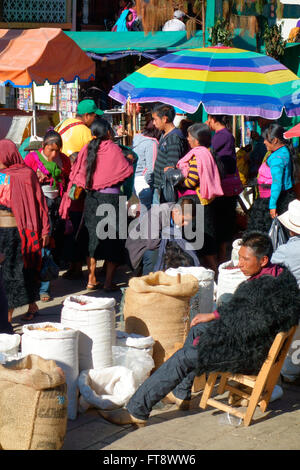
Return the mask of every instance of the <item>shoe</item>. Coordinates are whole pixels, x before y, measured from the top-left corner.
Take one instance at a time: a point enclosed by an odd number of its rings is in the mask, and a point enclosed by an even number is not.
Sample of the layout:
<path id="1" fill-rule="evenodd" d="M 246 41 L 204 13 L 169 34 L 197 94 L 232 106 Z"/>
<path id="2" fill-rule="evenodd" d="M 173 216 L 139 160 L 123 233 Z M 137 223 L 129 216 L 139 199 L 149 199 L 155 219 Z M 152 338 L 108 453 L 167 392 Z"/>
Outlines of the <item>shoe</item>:
<path id="1" fill-rule="evenodd" d="M 21 317 L 21 321 L 25 322 L 29 322 L 34 320 L 36 315 L 37 315 L 39 311 L 38 309 L 33 312 L 28 311 L 26 314 Z"/>
<path id="2" fill-rule="evenodd" d="M 114 424 L 122 425 L 129 424 L 133 424 L 137 426 L 138 427 L 142 427 L 146 426 L 147 422 L 147 420 L 143 420 L 136 418 L 132 415 L 124 408 L 113 410 L 111 411 L 107 411 L 98 409 L 99 414 L 105 419 L 110 422 Z"/>
<path id="3" fill-rule="evenodd" d="M 189 410 L 190 404 L 190 400 L 185 400 L 178 398 L 171 392 L 170 392 L 165 398 L 169 403 L 176 404 L 177 408 L 177 409 L 182 410 L 184 411 Z"/>
<path id="4" fill-rule="evenodd" d="M 40 301 L 45 302 L 49 302 L 51 300 L 51 296 L 47 293 L 44 293 L 40 294 Z"/>
<path id="5" fill-rule="evenodd" d="M 87 290 L 90 291 L 94 291 L 100 289 L 102 286 L 100 282 L 99 282 L 95 284 L 88 283 L 86 287 Z"/>

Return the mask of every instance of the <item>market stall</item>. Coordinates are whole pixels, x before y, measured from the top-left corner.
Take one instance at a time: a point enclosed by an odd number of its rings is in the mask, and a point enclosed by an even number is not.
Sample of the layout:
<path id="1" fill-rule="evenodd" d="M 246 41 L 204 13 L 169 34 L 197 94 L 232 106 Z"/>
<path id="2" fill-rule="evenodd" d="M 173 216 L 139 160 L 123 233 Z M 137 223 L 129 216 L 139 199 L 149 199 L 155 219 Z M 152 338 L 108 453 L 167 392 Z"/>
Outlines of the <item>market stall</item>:
<path id="1" fill-rule="evenodd" d="M 39 91 L 38 86 L 45 85 L 45 81 L 51 86 L 60 84 L 63 90 L 63 84 L 73 83 L 77 80 L 89 81 L 95 78 L 95 64 L 82 50 L 79 46 L 60 29 L 52 28 L 42 28 L 30 30 L 0 30 L 0 83 L 24 90 L 30 89 L 30 101 L 28 93 L 19 93 L 18 100 L 23 103 L 23 111 L 27 112 L 27 116 L 32 115 L 30 132 L 33 136 L 42 132 L 42 128 L 37 128 L 41 115 L 57 111 L 57 106 L 49 104 L 52 109 L 37 110 L 34 97 Z M 12 110 L 1 109 L 2 120 L 8 122 L 13 114 Z M 72 105 L 71 112 L 76 111 L 76 105 Z M 52 88 L 51 89 L 52 97 L 54 96 Z M 78 92 L 74 101 L 76 103 Z M 16 111 L 17 116 L 21 111 Z"/>

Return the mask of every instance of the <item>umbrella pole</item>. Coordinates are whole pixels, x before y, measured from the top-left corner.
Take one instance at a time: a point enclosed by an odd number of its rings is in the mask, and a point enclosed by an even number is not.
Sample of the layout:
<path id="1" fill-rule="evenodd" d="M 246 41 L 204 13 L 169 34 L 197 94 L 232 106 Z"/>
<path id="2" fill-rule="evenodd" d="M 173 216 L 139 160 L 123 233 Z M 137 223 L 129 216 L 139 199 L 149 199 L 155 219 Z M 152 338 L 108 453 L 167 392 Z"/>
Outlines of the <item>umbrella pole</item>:
<path id="1" fill-rule="evenodd" d="M 243 114 L 241 117 L 242 133 L 242 147 L 245 147 L 245 117 Z"/>
<path id="2" fill-rule="evenodd" d="M 36 105 L 34 99 L 34 84 L 32 84 L 32 122 L 31 131 L 32 136 L 36 136 L 37 134 L 36 117 Z"/>
<path id="3" fill-rule="evenodd" d="M 236 115 L 233 115 L 233 125 L 232 129 L 234 138 L 236 139 Z"/>

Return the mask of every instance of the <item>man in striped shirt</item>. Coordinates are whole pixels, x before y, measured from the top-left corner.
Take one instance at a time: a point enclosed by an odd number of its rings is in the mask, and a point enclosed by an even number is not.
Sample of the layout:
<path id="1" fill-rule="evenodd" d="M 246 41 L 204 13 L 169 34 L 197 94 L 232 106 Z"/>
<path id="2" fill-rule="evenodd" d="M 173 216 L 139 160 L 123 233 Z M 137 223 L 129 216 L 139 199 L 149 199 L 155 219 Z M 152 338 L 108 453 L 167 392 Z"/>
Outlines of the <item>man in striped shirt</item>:
<path id="1" fill-rule="evenodd" d="M 154 168 L 154 187 L 153 204 L 158 204 L 165 201 L 162 198 L 161 190 L 163 183 L 163 178 L 164 172 L 169 168 L 175 168 L 178 161 L 180 159 L 184 156 L 188 149 L 188 144 L 180 129 L 176 128 L 173 122 L 175 117 L 175 111 L 172 106 L 165 104 L 160 104 L 155 106 L 152 112 L 152 116 L 155 127 L 163 133 L 160 139 L 158 149 L 157 157 Z"/>

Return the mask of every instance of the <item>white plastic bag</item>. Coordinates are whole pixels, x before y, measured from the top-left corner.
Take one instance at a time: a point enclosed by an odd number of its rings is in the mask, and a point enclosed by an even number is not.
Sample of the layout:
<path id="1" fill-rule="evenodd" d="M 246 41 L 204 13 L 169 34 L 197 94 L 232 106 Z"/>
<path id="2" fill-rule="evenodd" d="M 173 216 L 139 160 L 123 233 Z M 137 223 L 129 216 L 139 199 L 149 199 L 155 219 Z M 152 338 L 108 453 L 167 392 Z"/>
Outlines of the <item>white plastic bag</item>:
<path id="1" fill-rule="evenodd" d="M 125 406 L 134 393 L 136 389 L 133 373 L 132 371 L 124 367 L 117 366 L 115 367 L 105 368 L 98 370 L 86 370 L 81 372 L 78 380 L 78 384 L 81 395 L 79 402 L 80 410 L 82 413 L 92 406 L 100 409 L 109 410 Z"/>
<path id="2" fill-rule="evenodd" d="M 78 396 L 77 381 L 79 373 L 78 366 L 78 340 L 79 332 L 70 328 L 65 327 L 59 323 L 54 323 L 46 322 L 23 326 L 22 349 L 22 355 L 34 354 L 46 359 L 54 360 L 57 364 L 65 372 L 67 386 L 68 406 L 68 418 L 74 420 L 77 415 L 77 402 Z M 47 327 L 55 331 L 46 331 Z"/>
<path id="3" fill-rule="evenodd" d="M 119 366 L 123 366 L 129 369 L 133 372 L 136 390 L 149 376 L 151 371 L 155 367 L 154 361 L 150 354 L 145 350 L 128 347 L 117 346 L 113 346 L 112 349 L 113 355 L 114 365 Z"/>
<path id="4" fill-rule="evenodd" d="M 114 298 L 99 298 L 81 295 L 83 296 L 71 296 L 65 299 L 61 315 L 61 324 L 74 329 L 79 330 L 79 371 L 93 369 L 101 369 L 105 367 L 111 367 L 113 364 L 111 347 L 115 344 L 115 306 L 116 302 Z"/>
<path id="5" fill-rule="evenodd" d="M 218 305 L 221 301 L 225 301 L 226 296 L 223 294 L 233 294 L 238 286 L 244 281 L 249 278 L 242 273 L 239 267 L 234 266 L 232 260 L 227 262 L 223 263 L 219 266 L 219 271 L 217 291 L 217 301 Z M 230 296 L 227 297 L 230 298 Z"/>
<path id="6" fill-rule="evenodd" d="M 197 278 L 199 285 L 199 289 L 197 293 L 191 298 L 190 307 L 190 315 L 191 319 L 198 313 L 209 313 L 213 311 L 214 283 L 214 276 L 215 274 L 213 270 L 202 267 L 181 267 L 177 268 L 170 268 L 166 270 L 166 274 L 175 276 L 179 273 L 184 274 L 190 274 Z"/>
<path id="7" fill-rule="evenodd" d="M 2 333 L 4 334 L 0 334 L 0 353 L 4 353 L 6 355 L 17 355 L 20 343 L 20 335 L 18 334 L 13 334 L 13 335 Z"/>

